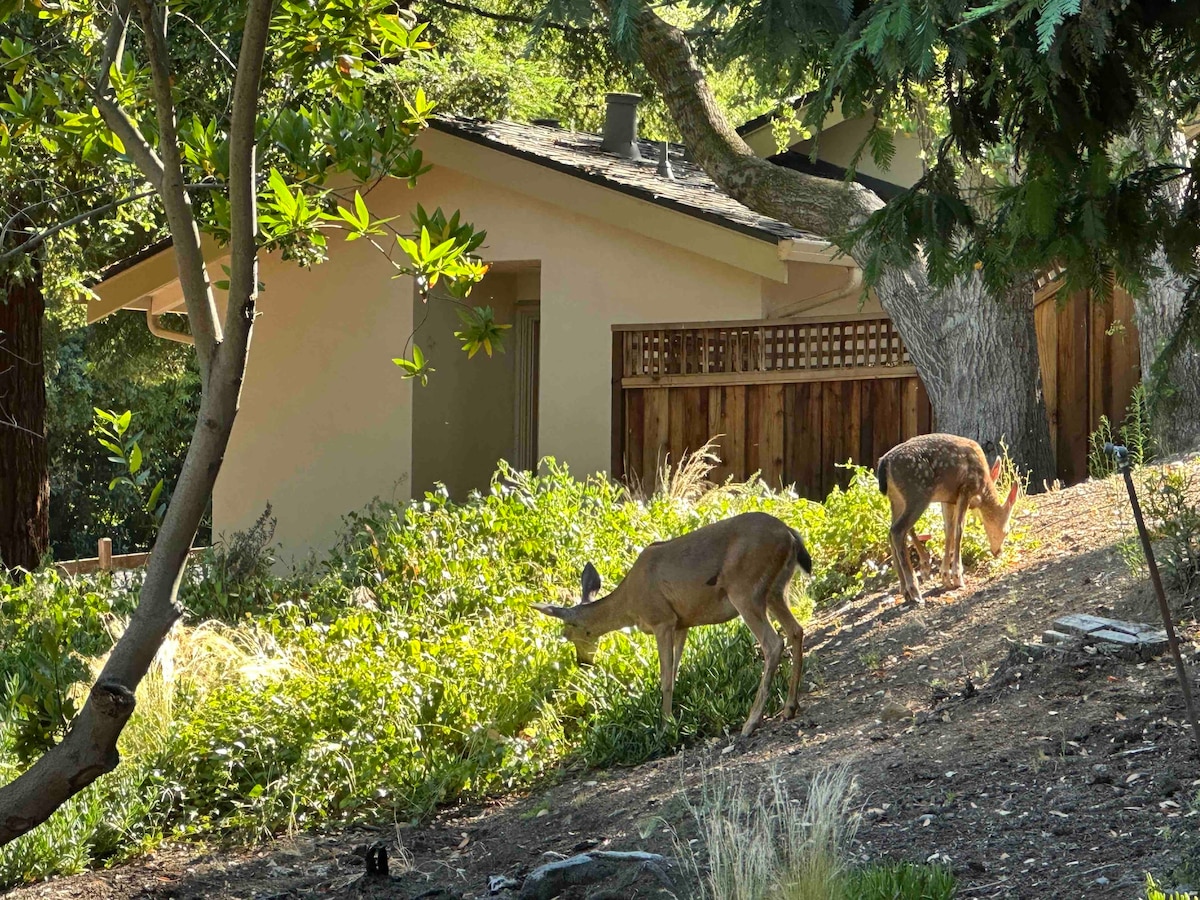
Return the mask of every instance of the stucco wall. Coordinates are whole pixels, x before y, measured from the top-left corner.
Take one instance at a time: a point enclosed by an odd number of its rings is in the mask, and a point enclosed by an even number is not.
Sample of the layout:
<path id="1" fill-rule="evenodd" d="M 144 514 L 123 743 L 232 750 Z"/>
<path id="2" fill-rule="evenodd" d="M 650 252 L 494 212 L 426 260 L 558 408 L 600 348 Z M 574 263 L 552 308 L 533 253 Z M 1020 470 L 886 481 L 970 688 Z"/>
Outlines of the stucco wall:
<path id="1" fill-rule="evenodd" d="M 273 257 L 262 259 L 259 278 L 265 284 L 254 329 L 241 406 L 213 497 L 214 537 L 248 527 L 270 502 L 278 520 L 276 538 L 289 556 L 329 548 L 345 513 L 363 506 L 376 496 L 407 498 L 411 453 L 411 387 L 393 363 L 412 327 L 412 285 L 391 279 L 392 269 L 366 241 L 347 243 L 334 238 L 329 263 L 307 270 Z"/>
<path id="2" fill-rule="evenodd" d="M 897 132 L 894 137 L 896 151 L 890 167 L 885 169 L 876 164 L 868 149 L 863 152 L 859 159 L 857 168 L 860 173 L 906 187 L 911 186 L 923 175 L 920 142 L 914 137 Z M 826 130 L 819 137 L 819 158 L 847 168 L 870 128 L 872 122 L 867 116 L 842 122 Z M 804 141 L 794 145 L 792 149 L 802 152 L 811 150 L 811 141 Z"/>
<path id="3" fill-rule="evenodd" d="M 405 500 L 413 488 L 413 389 L 390 360 L 401 352 L 413 326 L 412 280 L 397 277 L 365 240 L 348 244 L 332 235 L 329 262 L 310 271 L 273 259 L 264 260 L 261 277 L 265 283 L 240 412 L 214 498 L 214 524 L 217 534 L 247 527 L 270 501 L 278 518 L 277 537 L 289 556 L 329 547 L 343 516 L 378 496 Z M 757 318 L 762 314 L 763 277 L 443 166 L 435 166 L 414 189 L 401 182 L 383 182 L 368 197 L 373 213 L 405 221 L 418 201 L 428 209 L 461 210 L 465 219 L 489 233 L 480 254 L 490 261 L 540 262 L 540 285 L 516 283 L 514 295 L 541 294 L 541 319 L 538 451 L 567 462 L 576 475 L 609 470 L 612 324 Z M 444 334 L 420 339 L 441 357 L 456 354 L 453 314 L 445 310 Z M 510 359 L 477 359 L 465 363 L 482 371 L 509 372 Z M 422 479 L 455 480 L 457 463 L 444 455 L 444 473 L 421 472 Z M 452 376 L 461 362 L 440 359 L 430 380 Z M 511 422 L 512 401 L 500 402 L 506 422 Z M 545 170 L 528 163 L 530 177 L 545 178 Z M 481 285 L 476 302 L 495 301 Z M 436 445 L 425 458 L 432 467 Z"/>

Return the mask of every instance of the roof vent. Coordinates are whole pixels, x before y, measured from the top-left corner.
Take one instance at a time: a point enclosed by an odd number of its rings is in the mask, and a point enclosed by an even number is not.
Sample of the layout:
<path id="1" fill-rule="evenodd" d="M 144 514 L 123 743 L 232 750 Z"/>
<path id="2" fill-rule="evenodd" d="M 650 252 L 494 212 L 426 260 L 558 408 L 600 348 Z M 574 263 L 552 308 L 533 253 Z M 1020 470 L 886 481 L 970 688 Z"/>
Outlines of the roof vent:
<path id="1" fill-rule="evenodd" d="M 615 92 L 606 94 L 607 107 L 601 149 L 631 160 L 642 160 L 637 141 L 637 105 L 641 98 L 640 94 Z"/>
<path id="2" fill-rule="evenodd" d="M 674 180 L 674 174 L 670 164 L 669 153 L 669 146 L 667 141 L 663 141 L 661 154 L 657 170 L 658 175 L 669 180 Z"/>

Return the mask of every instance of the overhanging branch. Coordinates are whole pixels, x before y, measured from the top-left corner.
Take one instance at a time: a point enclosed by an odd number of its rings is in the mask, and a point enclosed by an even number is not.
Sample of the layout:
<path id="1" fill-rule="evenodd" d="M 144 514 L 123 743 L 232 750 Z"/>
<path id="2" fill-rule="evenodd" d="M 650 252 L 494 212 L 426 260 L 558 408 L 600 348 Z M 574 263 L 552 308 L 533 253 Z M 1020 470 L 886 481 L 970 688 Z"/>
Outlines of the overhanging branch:
<path id="1" fill-rule="evenodd" d="M 0 255 L 0 264 L 38 249 L 47 239 L 60 232 L 80 223 L 99 216 L 125 205 L 154 196 L 159 192 L 155 189 L 150 189 L 145 191 L 96 207 L 34 234 L 21 244 Z M 185 190 L 207 190 L 222 189 L 224 185 L 216 183 L 196 183 L 185 185 Z M 0 231 L 1 237 L 15 221 L 10 219 Z"/>

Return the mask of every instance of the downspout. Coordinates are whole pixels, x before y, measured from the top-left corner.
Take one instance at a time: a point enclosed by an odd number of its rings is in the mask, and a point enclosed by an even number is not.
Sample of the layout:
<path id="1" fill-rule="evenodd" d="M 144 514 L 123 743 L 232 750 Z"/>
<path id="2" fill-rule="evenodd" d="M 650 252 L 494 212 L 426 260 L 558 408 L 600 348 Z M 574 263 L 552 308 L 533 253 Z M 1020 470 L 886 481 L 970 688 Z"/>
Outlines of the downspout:
<path id="1" fill-rule="evenodd" d="M 190 345 L 194 345 L 194 340 L 191 335 L 165 328 L 161 322 L 161 315 L 147 308 L 146 317 L 148 330 L 154 335 L 160 338 Z"/>
<path id="2" fill-rule="evenodd" d="M 844 283 L 827 291 L 803 299 L 794 304 L 776 310 L 774 314 L 786 316 L 796 311 L 802 311 L 825 305 L 845 299 L 861 291 L 863 278 L 861 269 L 831 244 L 823 241 L 798 239 L 786 239 L 779 243 L 779 258 L 786 262 L 794 261 L 813 264 L 841 266 L 846 272 L 846 279 Z"/>

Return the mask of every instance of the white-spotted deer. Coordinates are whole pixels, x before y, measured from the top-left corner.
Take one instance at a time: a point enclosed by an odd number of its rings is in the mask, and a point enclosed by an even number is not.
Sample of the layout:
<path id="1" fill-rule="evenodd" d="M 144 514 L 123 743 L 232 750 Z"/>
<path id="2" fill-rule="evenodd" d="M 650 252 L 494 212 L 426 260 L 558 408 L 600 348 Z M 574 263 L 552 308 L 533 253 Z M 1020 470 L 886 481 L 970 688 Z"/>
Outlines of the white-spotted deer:
<path id="1" fill-rule="evenodd" d="M 1000 468 L 999 459 L 989 468 L 985 454 L 979 444 L 972 440 L 951 434 L 928 434 L 912 438 L 891 449 L 880 458 L 877 473 L 880 489 L 890 500 L 892 519 L 890 530 L 891 551 L 906 602 L 919 605 L 924 602 L 908 556 L 907 543 L 910 534 L 916 544 L 924 575 L 929 576 L 929 556 L 913 529 L 918 519 L 933 501 L 941 501 L 945 528 L 945 549 L 940 570 L 945 587 L 963 587 L 961 544 L 967 509 L 977 509 L 981 516 L 993 555 L 999 556 L 1009 530 L 1011 513 L 1017 497 L 1018 485 L 1014 483 L 1006 499 L 1002 502 L 994 487 Z"/>
<path id="2" fill-rule="evenodd" d="M 722 623 L 741 615 L 763 649 L 764 667 L 760 688 L 741 735 L 749 736 L 762 720 L 770 685 L 783 651 L 783 641 L 767 617 L 768 611 L 780 622 L 792 647 L 793 657 L 784 717 L 794 717 L 803 665 L 803 630 L 788 607 L 784 593 L 798 565 L 811 574 L 811 558 L 799 533 L 780 520 L 765 513 L 751 512 L 713 523 L 676 538 L 646 546 L 624 578 L 607 596 L 597 599 L 602 581 L 590 562 L 583 568 L 581 603 L 568 607 L 534 603 L 534 609 L 564 621 L 564 636 L 574 644 L 579 664 L 591 664 L 601 635 L 631 626 L 655 636 L 660 663 L 663 721 L 671 717 L 673 689 L 688 631 L 692 627 Z"/>

